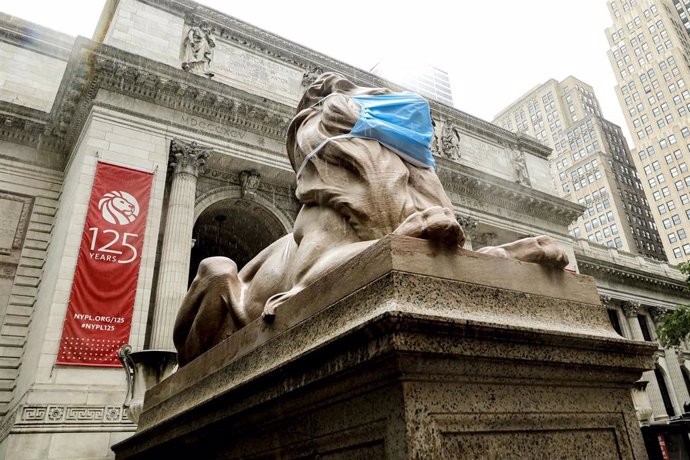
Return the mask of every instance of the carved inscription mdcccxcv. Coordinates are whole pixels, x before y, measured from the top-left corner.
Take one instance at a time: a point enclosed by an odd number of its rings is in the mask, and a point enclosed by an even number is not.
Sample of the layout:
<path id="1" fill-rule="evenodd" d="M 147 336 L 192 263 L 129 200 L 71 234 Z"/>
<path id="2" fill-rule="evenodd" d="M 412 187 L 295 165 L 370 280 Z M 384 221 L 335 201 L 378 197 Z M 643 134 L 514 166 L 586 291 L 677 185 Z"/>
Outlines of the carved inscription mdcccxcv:
<path id="1" fill-rule="evenodd" d="M 238 139 L 244 139 L 246 135 L 246 131 L 241 130 L 225 125 L 209 121 L 204 119 L 182 114 L 179 120 L 182 123 L 187 127 L 202 131 L 214 135 L 218 135 Z"/>

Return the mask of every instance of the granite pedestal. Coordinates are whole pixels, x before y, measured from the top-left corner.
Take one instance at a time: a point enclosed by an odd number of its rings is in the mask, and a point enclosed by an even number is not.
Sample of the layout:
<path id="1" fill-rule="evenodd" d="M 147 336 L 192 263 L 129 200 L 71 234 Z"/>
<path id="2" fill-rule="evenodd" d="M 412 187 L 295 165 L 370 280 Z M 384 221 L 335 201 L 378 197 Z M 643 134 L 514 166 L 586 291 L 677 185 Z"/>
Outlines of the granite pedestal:
<path id="1" fill-rule="evenodd" d="M 257 320 L 147 392 L 137 434 L 113 447 L 117 459 L 184 458 L 331 458 L 627 458 L 647 458 L 630 394 L 632 385 L 653 363 L 654 344 L 624 340 L 613 331 L 592 278 L 512 260 L 494 258 L 459 249 L 453 253 L 419 239 L 389 236 L 310 286 L 278 310 L 273 323 Z"/>

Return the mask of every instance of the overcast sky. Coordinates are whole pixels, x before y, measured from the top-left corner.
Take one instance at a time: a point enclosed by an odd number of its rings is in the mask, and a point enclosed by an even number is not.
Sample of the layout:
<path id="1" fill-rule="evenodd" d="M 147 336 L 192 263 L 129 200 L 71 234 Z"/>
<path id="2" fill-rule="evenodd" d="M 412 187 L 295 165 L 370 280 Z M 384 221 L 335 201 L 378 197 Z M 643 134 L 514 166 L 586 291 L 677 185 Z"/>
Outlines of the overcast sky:
<path id="1" fill-rule="evenodd" d="M 349 0 L 340 2 L 320 0 L 265 1 L 260 0 L 202 0 L 201 3 L 362 69 L 369 70 L 386 55 L 404 55 L 427 62 L 449 72 L 455 107 L 489 121 L 506 106 L 535 86 L 551 78 L 559 80 L 572 75 L 592 85 L 602 106 L 604 116 L 628 131 L 614 91 L 615 81 L 607 56 L 608 46 L 604 31 L 612 22 L 604 0 L 580 0 L 576 2 L 553 0 L 505 0 L 448 2 L 432 0 L 418 1 Z M 105 0 L 0 0 L 0 11 L 70 34 L 91 37 Z"/>

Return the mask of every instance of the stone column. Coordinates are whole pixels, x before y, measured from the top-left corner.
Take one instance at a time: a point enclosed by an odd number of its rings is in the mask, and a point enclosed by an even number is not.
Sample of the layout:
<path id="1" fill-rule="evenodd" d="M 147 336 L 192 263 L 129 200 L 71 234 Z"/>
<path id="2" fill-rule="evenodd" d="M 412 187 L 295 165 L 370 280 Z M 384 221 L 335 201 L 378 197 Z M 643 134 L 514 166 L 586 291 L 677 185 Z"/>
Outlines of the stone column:
<path id="1" fill-rule="evenodd" d="M 176 315 L 187 289 L 188 276 L 190 261 L 197 177 L 200 169 L 210 154 L 210 150 L 202 148 L 195 143 L 187 143 L 177 140 L 172 140 L 170 148 L 170 165 L 173 170 L 158 279 L 150 347 L 154 349 L 173 349 L 172 333 Z"/>
<path id="2" fill-rule="evenodd" d="M 645 341 L 642 331 L 641 327 L 638 320 L 637 315 L 641 306 L 639 302 L 631 301 L 624 301 L 621 305 L 622 310 L 627 321 L 631 332 L 632 338 L 634 340 Z"/>
<path id="3" fill-rule="evenodd" d="M 686 386 L 681 367 L 682 363 L 682 358 L 672 347 L 664 350 L 667 371 L 669 379 L 669 392 L 675 395 L 677 415 L 683 414 L 683 404 L 690 401 L 690 393 Z M 658 306 L 653 306 L 648 308 L 651 317 L 653 322 L 654 331 L 654 336 L 658 339 L 657 325 L 661 320 L 665 314 L 671 310 Z"/>
<path id="4" fill-rule="evenodd" d="M 641 379 L 649 382 L 646 390 L 652 409 L 654 416 L 656 420 L 664 419 L 667 415 L 657 380 L 653 371 L 645 371 Z M 637 316 L 641 307 L 641 303 L 634 301 L 624 301 L 621 305 L 623 313 L 626 317 L 629 326 L 631 330 L 633 340 L 643 341 L 644 337 Z M 658 354 L 655 360 L 663 359 Z"/>

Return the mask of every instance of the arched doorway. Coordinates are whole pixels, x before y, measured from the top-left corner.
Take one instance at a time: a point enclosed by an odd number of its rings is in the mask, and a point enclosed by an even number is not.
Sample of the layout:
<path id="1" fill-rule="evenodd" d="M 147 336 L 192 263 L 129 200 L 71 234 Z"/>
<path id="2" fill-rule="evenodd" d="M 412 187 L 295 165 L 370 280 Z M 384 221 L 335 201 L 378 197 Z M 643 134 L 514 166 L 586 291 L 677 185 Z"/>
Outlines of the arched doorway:
<path id="1" fill-rule="evenodd" d="M 261 251 L 286 233 L 284 224 L 272 213 L 263 206 L 254 201 L 237 198 L 228 198 L 216 202 L 207 207 L 199 216 L 194 226 L 193 233 L 194 244 L 191 253 L 189 280 L 189 285 L 196 274 L 200 262 L 205 258 L 215 256 L 223 256 L 228 257 L 235 261 L 240 269 Z"/>
<path id="2" fill-rule="evenodd" d="M 671 417 L 675 416 L 675 410 L 672 403 L 665 376 L 665 371 L 657 364 L 655 367 L 654 372 L 661 395 L 662 399 L 667 415 Z"/>

